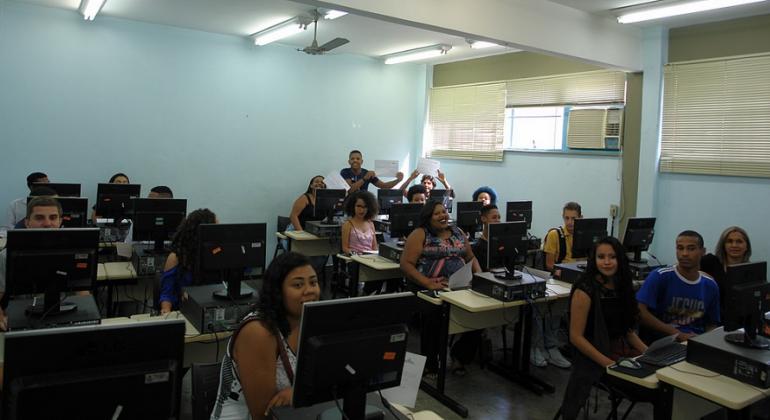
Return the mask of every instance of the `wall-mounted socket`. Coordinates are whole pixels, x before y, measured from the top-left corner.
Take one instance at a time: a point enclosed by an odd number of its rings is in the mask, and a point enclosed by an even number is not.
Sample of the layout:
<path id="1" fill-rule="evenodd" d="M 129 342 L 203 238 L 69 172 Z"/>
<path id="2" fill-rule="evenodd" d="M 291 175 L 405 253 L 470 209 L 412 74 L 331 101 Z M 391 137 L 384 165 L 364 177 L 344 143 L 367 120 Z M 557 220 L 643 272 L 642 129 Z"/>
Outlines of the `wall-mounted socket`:
<path id="1" fill-rule="evenodd" d="M 610 215 L 612 218 L 616 218 L 618 216 L 619 206 L 617 205 L 612 204 L 611 206 L 610 204 Z"/>

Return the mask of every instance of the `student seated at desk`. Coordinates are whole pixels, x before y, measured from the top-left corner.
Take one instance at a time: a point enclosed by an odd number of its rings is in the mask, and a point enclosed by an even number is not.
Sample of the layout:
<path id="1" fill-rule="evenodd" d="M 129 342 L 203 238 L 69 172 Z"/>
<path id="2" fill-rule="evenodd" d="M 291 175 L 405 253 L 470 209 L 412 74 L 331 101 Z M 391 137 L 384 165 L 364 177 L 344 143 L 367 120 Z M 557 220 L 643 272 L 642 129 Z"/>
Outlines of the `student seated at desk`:
<path id="1" fill-rule="evenodd" d="M 479 262 L 482 271 L 488 271 L 490 268 L 487 264 L 489 225 L 500 223 L 501 217 L 499 210 L 496 205 L 492 204 L 484 206 L 481 211 L 482 232 L 481 236 L 477 241 L 473 248 L 473 252 Z"/>
<path id="2" fill-rule="evenodd" d="M 324 177 L 320 175 L 313 176 L 308 185 L 306 192 L 297 198 L 293 204 L 290 214 L 291 227 L 296 231 L 303 231 L 307 221 L 322 220 L 324 215 L 314 216 L 315 200 L 315 191 L 318 189 L 325 189 L 326 185 L 324 181 Z"/>
<path id="3" fill-rule="evenodd" d="M 151 189 L 148 195 L 148 198 L 163 198 L 170 199 L 174 197 L 171 189 L 167 186 L 160 185 L 162 186 L 156 186 Z"/>
<path id="4" fill-rule="evenodd" d="M 349 193 L 360 190 L 367 191 L 370 183 L 381 189 L 390 189 L 397 185 L 403 178 L 403 173 L 397 172 L 395 180 L 384 182 L 376 177 L 375 172 L 362 168 L 363 159 L 362 154 L 359 150 L 352 150 L 349 154 L 349 158 L 348 162 L 351 167 L 342 169 L 340 172 L 341 177 L 347 182 L 350 187 Z"/>
<path id="5" fill-rule="evenodd" d="M 562 417 L 566 420 L 576 419 L 590 393 L 591 385 L 597 382 L 604 375 L 606 367 L 612 365 L 619 357 L 632 357 L 643 353 L 647 347 L 639 338 L 635 331 L 638 323 L 639 313 L 634 294 L 629 262 L 624 249 L 619 241 L 613 237 L 607 237 L 597 242 L 590 251 L 586 269 L 572 287 L 569 310 L 570 314 L 569 335 L 570 341 L 577 351 L 573 359 L 573 366 L 562 404 Z"/>
<path id="6" fill-rule="evenodd" d="M 496 191 L 492 187 L 486 186 L 482 186 L 473 192 L 472 197 L 472 201 L 481 201 L 485 206 L 490 205 L 496 205 L 497 195 Z"/>
<path id="7" fill-rule="evenodd" d="M 442 203 L 431 201 L 422 208 L 419 226 L 407 238 L 401 258 L 400 267 L 411 284 L 412 291 L 426 290 L 439 290 L 448 287 L 448 278 L 468 262 L 472 262 L 472 272 L 477 273 L 481 270 L 463 230 L 448 224 L 449 216 Z M 439 314 L 435 312 L 424 314 L 424 320 L 421 332 L 421 353 L 427 357 L 425 369 L 427 373 L 436 372 L 438 367 L 438 344 L 440 324 Z"/>
<path id="8" fill-rule="evenodd" d="M 7 230 L 14 229 L 17 224 L 23 220 L 27 212 L 27 196 L 13 200 L 9 205 L 7 213 L 7 223 L 3 228 Z M 41 172 L 33 172 L 27 176 L 27 186 L 30 192 L 35 188 L 35 183 L 49 183 L 49 180 L 46 174 Z"/>
<path id="9" fill-rule="evenodd" d="M 108 183 L 113 184 L 130 184 L 130 181 L 127 175 L 123 173 L 117 173 L 109 178 Z M 92 213 L 91 218 L 93 225 L 97 225 L 97 220 L 99 216 L 96 212 L 96 205 L 94 205 L 92 209 Z"/>
<path id="10" fill-rule="evenodd" d="M 727 282 L 726 270 L 729 265 L 744 263 L 749 262 L 752 250 L 750 239 L 746 231 L 738 226 L 731 226 L 724 230 L 721 235 L 714 250 L 715 254 L 708 254 L 702 257 L 700 263 L 700 269 L 712 277 L 716 282 L 719 287 L 720 297 L 720 310 L 724 311 L 725 307 L 725 299 L 726 293 L 730 286 Z M 722 319 L 721 313 L 720 311 L 720 319 Z"/>
<path id="11" fill-rule="evenodd" d="M 293 374 L 296 369 L 296 355 L 298 343 L 299 325 L 303 303 L 320 300 L 320 289 L 317 277 L 309 259 L 297 253 L 289 252 L 280 255 L 271 262 L 265 273 L 259 302 L 254 310 L 245 317 L 230 339 L 222 364 L 218 393 L 211 419 L 215 420 L 236 419 L 265 419 L 272 407 L 291 405 Z"/>
<path id="12" fill-rule="evenodd" d="M 582 207 L 576 202 L 569 202 L 564 205 L 562 212 L 563 225 L 559 227 L 550 229 L 547 233 L 544 239 L 543 248 L 545 255 L 545 269 L 554 273 L 554 277 L 558 278 L 561 274 L 559 270 L 554 269 L 555 264 L 564 263 L 569 263 L 575 261 L 572 256 L 572 251 L 574 227 L 575 220 L 582 217 Z"/>
<path id="13" fill-rule="evenodd" d="M 636 295 L 641 315 L 641 325 L 649 329 L 650 337 L 644 337 L 648 342 L 661 336 L 677 334 L 677 341 L 684 341 L 691 337 L 712 329 L 720 323 L 719 287 L 714 279 L 706 274 L 699 271 L 701 259 L 705 251 L 702 235 L 694 231 L 686 229 L 676 237 L 676 252 L 677 264 L 672 267 L 664 267 L 650 273 Z"/>
<path id="14" fill-rule="evenodd" d="M 341 244 L 343 253 L 348 254 L 358 254 L 378 251 L 378 246 L 375 234 L 375 228 L 372 220 L 379 213 L 378 204 L 373 194 L 367 191 L 355 191 L 349 195 L 345 203 L 345 212 L 349 217 L 341 227 Z"/>
<path id="15" fill-rule="evenodd" d="M 30 192 L 29 197 L 57 197 L 57 193 L 53 189 L 46 187 L 36 187 Z M 14 227 L 14 229 L 23 229 L 27 227 L 27 221 L 26 216 L 20 220 Z"/>
<path id="16" fill-rule="evenodd" d="M 418 184 L 410 187 L 409 188 L 406 193 L 406 196 L 408 203 L 412 203 L 425 204 L 427 200 L 427 192 L 425 188 L 422 184 Z"/>
<path id="17" fill-rule="evenodd" d="M 159 302 L 160 313 L 165 314 L 178 308 L 180 299 L 183 298 L 182 287 L 193 285 L 193 280 L 197 277 L 198 257 L 198 227 L 202 224 L 218 223 L 216 216 L 210 209 L 198 209 L 188 214 L 180 224 L 172 240 L 171 248 L 172 252 L 168 255 L 161 278 Z"/>

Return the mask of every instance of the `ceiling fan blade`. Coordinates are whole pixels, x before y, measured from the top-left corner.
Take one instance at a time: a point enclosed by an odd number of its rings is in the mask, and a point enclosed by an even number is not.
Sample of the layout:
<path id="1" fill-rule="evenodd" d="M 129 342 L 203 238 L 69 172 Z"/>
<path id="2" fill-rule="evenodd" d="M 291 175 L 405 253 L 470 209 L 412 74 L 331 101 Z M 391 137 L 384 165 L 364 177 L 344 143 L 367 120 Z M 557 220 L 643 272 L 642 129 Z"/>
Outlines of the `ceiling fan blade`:
<path id="1" fill-rule="evenodd" d="M 326 51 L 329 51 L 336 48 L 346 44 L 349 43 L 349 40 L 344 38 L 340 38 L 338 37 L 320 46 L 319 49 Z"/>

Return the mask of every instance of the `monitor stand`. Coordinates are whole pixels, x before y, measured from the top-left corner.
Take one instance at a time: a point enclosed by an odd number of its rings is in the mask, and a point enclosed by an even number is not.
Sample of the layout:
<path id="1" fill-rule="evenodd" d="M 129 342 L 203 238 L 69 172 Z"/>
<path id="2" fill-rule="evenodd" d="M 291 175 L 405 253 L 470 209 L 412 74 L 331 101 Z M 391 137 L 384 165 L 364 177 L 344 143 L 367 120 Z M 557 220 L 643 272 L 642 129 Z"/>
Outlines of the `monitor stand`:
<path id="1" fill-rule="evenodd" d="M 232 281 L 229 281 L 226 287 L 212 292 L 212 297 L 215 299 L 222 300 L 245 299 L 255 295 L 255 291 L 244 283 L 242 283 L 240 279 Z"/>
<path id="2" fill-rule="evenodd" d="M 634 251 L 633 252 L 633 256 L 631 257 L 629 262 L 639 264 L 646 264 L 648 260 L 641 258 L 641 250 L 636 250 Z"/>

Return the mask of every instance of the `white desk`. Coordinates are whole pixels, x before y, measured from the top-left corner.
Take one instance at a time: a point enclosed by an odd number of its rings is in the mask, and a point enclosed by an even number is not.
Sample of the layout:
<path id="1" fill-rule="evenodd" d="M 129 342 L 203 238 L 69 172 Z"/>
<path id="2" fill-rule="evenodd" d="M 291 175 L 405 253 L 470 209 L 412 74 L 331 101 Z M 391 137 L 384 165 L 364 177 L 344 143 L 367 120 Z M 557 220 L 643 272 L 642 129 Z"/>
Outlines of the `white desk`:
<path id="1" fill-rule="evenodd" d="M 338 238 L 322 238 L 305 231 L 287 231 L 283 234 L 290 240 L 290 250 L 304 255 L 309 257 L 318 256 L 334 255 L 340 252 L 341 246 Z"/>

